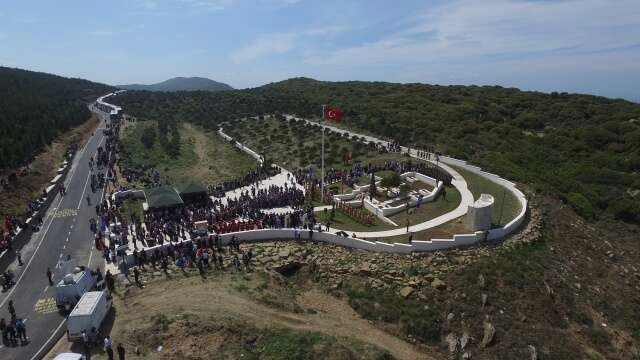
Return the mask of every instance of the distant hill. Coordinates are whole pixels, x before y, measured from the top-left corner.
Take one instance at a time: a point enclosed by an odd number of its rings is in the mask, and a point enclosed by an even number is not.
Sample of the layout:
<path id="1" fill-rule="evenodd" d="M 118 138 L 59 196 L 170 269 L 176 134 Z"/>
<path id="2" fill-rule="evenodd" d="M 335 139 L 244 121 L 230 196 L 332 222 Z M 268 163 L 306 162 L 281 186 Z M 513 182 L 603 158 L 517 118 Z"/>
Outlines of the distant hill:
<path id="1" fill-rule="evenodd" d="M 118 85 L 119 88 L 130 90 L 164 91 L 196 91 L 200 90 L 205 91 L 214 91 L 233 90 L 233 88 L 227 84 L 218 82 L 207 78 L 197 77 L 176 77 L 159 83 L 148 85 L 137 84 L 125 85 Z"/>
<path id="2" fill-rule="evenodd" d="M 532 184 L 538 189 L 557 194 L 587 219 L 607 213 L 630 222 L 640 223 L 639 209 L 633 191 L 640 188 L 640 105 L 626 101 L 588 95 L 532 92 L 497 86 L 447 86 L 354 81 L 338 82 L 319 81 L 307 78 L 295 78 L 250 89 L 219 92 L 199 92 L 186 95 L 169 93 L 127 92 L 115 100 L 130 113 L 140 117 L 157 118 L 171 116 L 216 130 L 222 122 L 229 122 L 242 117 L 280 112 L 318 118 L 322 104 L 330 104 L 344 110 L 343 124 L 351 128 L 398 140 L 402 143 L 421 146 L 434 145 L 438 151 L 466 160 L 513 180 Z"/>
<path id="3" fill-rule="evenodd" d="M 40 151 L 57 136 L 71 128 L 79 125 L 88 120 L 91 114 L 87 107 L 88 103 L 94 101 L 97 97 L 113 90 L 113 87 L 81 79 L 69 78 L 43 73 L 5 67 L 0 67 L 0 126 L 0 168 L 4 169 L 14 167 L 23 163 Z"/>

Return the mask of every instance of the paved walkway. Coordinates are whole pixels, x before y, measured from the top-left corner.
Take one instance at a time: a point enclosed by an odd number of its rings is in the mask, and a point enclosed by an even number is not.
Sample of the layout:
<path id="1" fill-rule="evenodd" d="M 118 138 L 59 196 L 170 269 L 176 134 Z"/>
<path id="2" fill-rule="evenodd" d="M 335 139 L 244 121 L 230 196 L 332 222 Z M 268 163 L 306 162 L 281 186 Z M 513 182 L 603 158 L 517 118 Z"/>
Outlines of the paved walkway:
<path id="1" fill-rule="evenodd" d="M 277 186 L 282 187 L 287 183 L 289 187 L 293 186 L 304 191 L 304 187 L 301 185 L 293 181 L 294 177 L 287 169 L 281 168 L 282 172 L 274 176 L 266 179 L 259 182 L 257 189 L 266 189 L 273 185 Z M 256 187 L 255 183 L 237 189 L 226 192 L 224 197 L 222 198 L 211 197 L 212 200 L 221 200 L 223 204 L 227 204 L 228 198 L 236 198 L 240 197 L 241 193 L 247 191 L 251 194 L 251 188 Z M 287 179 L 287 174 L 289 174 L 289 179 Z M 288 210 L 284 212 L 291 211 Z"/>
<path id="2" fill-rule="evenodd" d="M 466 181 L 456 170 L 440 162 L 437 165 L 450 173 L 453 177 L 452 184 L 461 193 L 461 201 L 457 208 L 447 213 L 435 218 L 409 227 L 409 232 L 416 232 L 426 230 L 446 223 L 466 214 L 469 206 L 475 201 L 473 195 L 468 188 Z M 389 237 L 408 234 L 405 227 L 402 228 L 382 231 L 358 232 L 345 231 L 349 233 L 355 233 L 357 238 L 378 238 Z M 325 128 L 341 133 L 346 133 L 353 136 L 363 137 L 369 141 L 382 143 L 386 146 L 388 142 L 371 136 L 359 134 L 348 130 L 337 128 L 337 127 L 287 115 L 286 119 L 294 118 L 298 120 L 302 120 L 310 124 L 319 125 Z M 432 160 L 427 160 L 417 156 L 417 151 L 406 147 L 401 147 L 402 152 L 408 152 L 411 157 L 437 164 Z M 330 228 L 330 232 L 335 233 L 343 230 L 335 228 Z"/>

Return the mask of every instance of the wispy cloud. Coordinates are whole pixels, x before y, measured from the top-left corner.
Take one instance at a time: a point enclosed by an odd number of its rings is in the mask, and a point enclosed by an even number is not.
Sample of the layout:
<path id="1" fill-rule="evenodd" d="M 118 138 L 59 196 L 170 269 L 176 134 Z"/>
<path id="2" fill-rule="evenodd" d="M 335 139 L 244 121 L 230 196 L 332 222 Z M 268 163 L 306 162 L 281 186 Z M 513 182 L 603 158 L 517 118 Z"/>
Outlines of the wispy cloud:
<path id="1" fill-rule="evenodd" d="M 235 63 L 245 63 L 250 62 L 258 58 L 271 55 L 285 53 L 293 48 L 296 35 L 292 33 L 282 33 L 280 34 L 273 34 L 262 36 L 258 38 L 248 45 L 239 49 L 232 53 L 231 58 Z"/>
<path id="2" fill-rule="evenodd" d="M 336 50 L 329 56 L 318 57 L 310 56 L 306 61 L 313 64 L 398 64 L 410 62 L 439 61 L 472 57 L 498 56 L 507 54 L 511 57 L 545 55 L 552 53 L 569 54 L 580 51 L 594 51 L 607 48 L 624 48 L 636 44 L 640 34 L 640 3 L 636 0 L 617 0 L 614 8 L 608 0 L 528 1 L 519 0 L 459 0 L 442 6 L 428 9 L 421 14 L 402 20 L 405 25 L 404 29 L 375 41 Z M 622 14 L 620 8 L 626 9 Z"/>
<path id="3" fill-rule="evenodd" d="M 321 26 L 311 27 L 303 33 L 312 36 L 334 34 L 344 32 L 350 30 L 351 28 L 350 26 L 340 25 L 335 25 L 331 26 Z"/>
<path id="4" fill-rule="evenodd" d="M 265 35 L 259 37 L 249 44 L 237 50 L 231 55 L 231 59 L 237 63 L 248 63 L 258 58 L 276 54 L 280 54 L 285 53 L 295 48 L 297 41 L 304 37 L 311 37 L 324 36 L 339 33 L 350 30 L 349 26 L 336 25 L 334 26 L 324 26 L 310 27 L 299 32 L 280 33 Z"/>
<path id="5" fill-rule="evenodd" d="M 193 8 L 201 10 L 221 10 L 233 4 L 237 0 L 161 0 L 138 0 L 142 7 L 148 10 L 160 10 L 167 7 L 172 8 Z"/>

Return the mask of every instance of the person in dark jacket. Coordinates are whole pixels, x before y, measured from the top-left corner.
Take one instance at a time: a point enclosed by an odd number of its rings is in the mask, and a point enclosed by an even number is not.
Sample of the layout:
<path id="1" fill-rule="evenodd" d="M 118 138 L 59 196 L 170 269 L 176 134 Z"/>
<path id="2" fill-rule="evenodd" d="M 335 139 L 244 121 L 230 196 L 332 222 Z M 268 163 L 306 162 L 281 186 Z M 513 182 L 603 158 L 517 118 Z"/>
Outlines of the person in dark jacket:
<path id="1" fill-rule="evenodd" d="M 125 349 L 122 343 L 119 343 L 116 350 L 117 350 L 118 358 L 120 360 L 125 360 Z"/>

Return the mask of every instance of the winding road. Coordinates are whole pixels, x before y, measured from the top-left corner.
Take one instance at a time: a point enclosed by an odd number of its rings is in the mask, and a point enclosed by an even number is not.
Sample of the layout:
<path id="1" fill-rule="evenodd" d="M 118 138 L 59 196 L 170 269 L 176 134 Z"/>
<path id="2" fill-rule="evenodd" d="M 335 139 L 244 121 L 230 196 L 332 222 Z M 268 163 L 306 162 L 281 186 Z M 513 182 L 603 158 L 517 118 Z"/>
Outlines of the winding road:
<path id="1" fill-rule="evenodd" d="M 102 201 L 103 192 L 101 187 L 94 194 L 89 183 L 91 172 L 88 166 L 90 157 L 96 153 L 98 147 L 104 144 L 106 139 L 102 131 L 108 118 L 107 114 L 95 111 L 104 120 L 82 149 L 77 152 L 65 183 L 67 192 L 65 196 L 57 195 L 43 219 L 43 224 L 39 232 L 34 233 L 31 239 L 22 250 L 23 266 L 14 263 L 10 265 L 16 275 L 17 284 L 7 291 L 0 293 L 0 317 L 9 320 L 8 301 L 13 300 L 18 317 L 25 319 L 28 339 L 28 344 L 14 346 L 0 344 L 0 359 L 9 360 L 41 359 L 66 330 L 66 319 L 56 308 L 53 288 L 49 285 L 46 274 L 48 267 L 53 273 L 53 281 L 58 282 L 69 270 L 78 265 L 88 265 L 92 270 L 105 264 L 103 260 L 93 248 L 92 234 L 89 227 L 89 219 L 95 216 L 95 204 Z M 87 205 L 86 196 L 91 198 L 91 206 Z"/>

